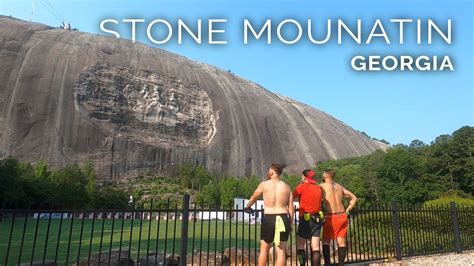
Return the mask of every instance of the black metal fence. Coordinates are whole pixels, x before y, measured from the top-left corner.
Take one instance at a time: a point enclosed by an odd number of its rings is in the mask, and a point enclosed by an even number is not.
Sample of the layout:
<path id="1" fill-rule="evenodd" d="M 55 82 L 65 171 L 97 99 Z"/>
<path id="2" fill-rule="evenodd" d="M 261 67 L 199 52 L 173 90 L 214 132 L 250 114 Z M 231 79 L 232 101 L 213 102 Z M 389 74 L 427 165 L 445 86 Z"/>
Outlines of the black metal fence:
<path id="1" fill-rule="evenodd" d="M 243 202 L 231 208 L 218 209 L 190 204 L 189 196 L 185 196 L 182 205 L 154 207 L 129 210 L 76 211 L 58 210 L 0 210 L 0 265 L 38 264 L 61 265 L 186 265 L 257 265 L 259 251 L 260 221 L 264 210 L 258 209 L 251 216 L 243 211 Z M 351 213 L 347 241 L 347 262 L 358 262 L 383 259 L 399 259 L 403 257 L 437 253 L 458 252 L 474 248 L 474 232 L 472 225 L 474 208 L 451 205 L 443 207 L 403 208 L 395 203 L 391 206 L 383 206 L 367 209 L 359 208 Z M 295 215 L 293 230 L 287 246 L 287 264 L 298 265 L 295 254 L 297 215 Z M 332 263 L 336 262 L 337 247 L 332 244 Z M 270 263 L 273 263 L 273 252 L 270 251 Z"/>

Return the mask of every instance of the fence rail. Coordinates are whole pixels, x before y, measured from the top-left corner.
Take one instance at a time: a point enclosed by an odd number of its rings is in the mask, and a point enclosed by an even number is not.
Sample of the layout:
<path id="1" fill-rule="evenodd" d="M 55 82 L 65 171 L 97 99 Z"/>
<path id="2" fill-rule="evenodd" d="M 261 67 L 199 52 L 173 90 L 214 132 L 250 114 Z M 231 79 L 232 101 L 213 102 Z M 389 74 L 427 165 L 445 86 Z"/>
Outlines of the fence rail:
<path id="1" fill-rule="evenodd" d="M 257 265 L 260 230 L 259 222 L 264 212 L 258 208 L 251 216 L 238 207 L 218 209 L 190 204 L 189 195 L 184 195 L 182 207 L 166 205 L 162 208 L 137 209 L 123 210 L 80 211 L 56 210 L 0 210 L 0 265 L 42 264 L 79 265 L 133 265 Z M 390 206 L 381 206 L 367 209 L 359 208 L 351 213 L 347 240 L 347 262 L 358 262 L 391 258 L 398 259 L 403 257 L 438 253 L 457 252 L 474 248 L 474 231 L 472 226 L 474 208 L 452 205 L 441 207 L 417 207 L 405 208 L 395 203 Z M 287 253 L 287 264 L 297 265 L 295 246 L 296 238 L 297 215 L 295 215 L 293 231 L 288 242 Z M 337 261 L 337 247 L 332 244 L 332 263 Z M 273 262 L 271 253 L 269 261 Z"/>

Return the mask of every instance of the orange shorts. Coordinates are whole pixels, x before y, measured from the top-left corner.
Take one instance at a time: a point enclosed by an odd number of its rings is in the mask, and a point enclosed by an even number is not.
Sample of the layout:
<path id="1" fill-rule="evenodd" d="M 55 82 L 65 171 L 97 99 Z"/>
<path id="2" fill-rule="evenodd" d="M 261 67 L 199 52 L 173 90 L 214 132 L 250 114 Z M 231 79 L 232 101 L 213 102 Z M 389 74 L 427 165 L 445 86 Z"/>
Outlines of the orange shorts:
<path id="1" fill-rule="evenodd" d="M 338 237 L 345 237 L 347 232 L 348 223 L 348 219 L 346 214 L 345 213 L 341 213 L 339 214 L 328 214 L 325 218 L 325 220 L 323 228 L 323 240 L 328 240 L 335 239 Z"/>

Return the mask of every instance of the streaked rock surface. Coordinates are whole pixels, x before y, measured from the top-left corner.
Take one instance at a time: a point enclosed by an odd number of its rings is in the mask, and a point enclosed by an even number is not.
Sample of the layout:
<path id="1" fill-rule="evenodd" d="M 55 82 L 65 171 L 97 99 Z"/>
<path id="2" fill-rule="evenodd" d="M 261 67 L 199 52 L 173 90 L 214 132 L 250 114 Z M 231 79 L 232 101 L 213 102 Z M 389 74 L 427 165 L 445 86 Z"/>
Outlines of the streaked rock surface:
<path id="1" fill-rule="evenodd" d="M 271 162 L 289 163 L 288 171 L 297 171 L 313 165 L 318 160 L 364 155 L 385 148 L 384 144 L 371 140 L 332 116 L 286 97 L 271 92 L 254 83 L 212 66 L 195 62 L 175 54 L 141 44 L 133 44 L 129 41 L 77 32 L 70 32 L 38 24 L 0 16 L 0 152 L 33 162 L 43 158 L 54 166 L 61 166 L 74 161 L 80 162 L 93 161 L 101 179 L 115 179 L 133 176 L 141 172 L 171 173 L 181 164 L 199 162 L 211 170 L 240 176 L 253 174 L 263 176 Z"/>

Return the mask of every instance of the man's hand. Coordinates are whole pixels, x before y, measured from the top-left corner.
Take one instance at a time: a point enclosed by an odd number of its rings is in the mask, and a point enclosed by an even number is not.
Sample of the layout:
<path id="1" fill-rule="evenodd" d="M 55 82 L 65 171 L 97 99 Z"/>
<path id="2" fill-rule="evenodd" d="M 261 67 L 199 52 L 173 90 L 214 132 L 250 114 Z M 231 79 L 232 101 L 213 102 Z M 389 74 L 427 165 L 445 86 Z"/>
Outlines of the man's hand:
<path id="1" fill-rule="evenodd" d="M 288 204 L 288 212 L 290 220 L 290 224 L 294 221 L 293 218 L 294 220 L 294 215 L 295 211 L 294 207 L 293 196 L 291 192 L 290 193 Z M 288 188 L 289 190 L 289 187 Z"/>
<path id="2" fill-rule="evenodd" d="M 247 205 L 246 209 L 248 206 L 252 206 L 256 201 L 259 196 L 263 194 L 263 182 L 259 184 L 259 185 L 250 198 L 247 204 Z"/>
<path id="3" fill-rule="evenodd" d="M 254 211 L 253 210 L 251 207 L 248 206 L 244 208 L 244 212 L 248 214 L 253 214 Z"/>
<path id="4" fill-rule="evenodd" d="M 349 205 L 346 210 L 346 214 L 348 214 L 355 206 L 358 200 L 356 196 L 351 192 L 343 187 L 343 192 L 345 197 L 350 199 L 349 204 Z"/>

